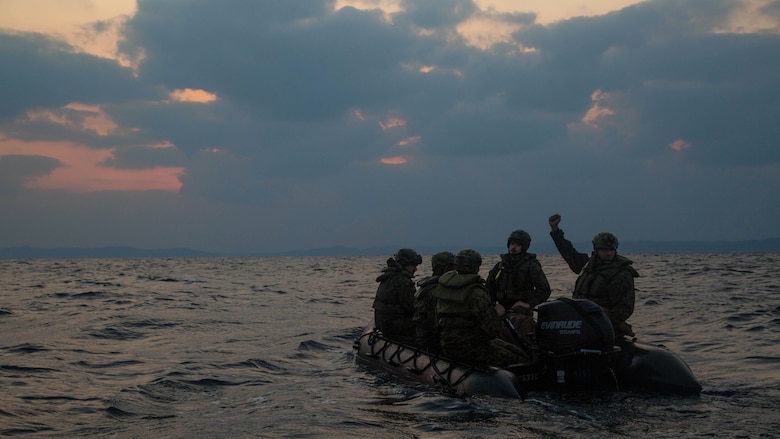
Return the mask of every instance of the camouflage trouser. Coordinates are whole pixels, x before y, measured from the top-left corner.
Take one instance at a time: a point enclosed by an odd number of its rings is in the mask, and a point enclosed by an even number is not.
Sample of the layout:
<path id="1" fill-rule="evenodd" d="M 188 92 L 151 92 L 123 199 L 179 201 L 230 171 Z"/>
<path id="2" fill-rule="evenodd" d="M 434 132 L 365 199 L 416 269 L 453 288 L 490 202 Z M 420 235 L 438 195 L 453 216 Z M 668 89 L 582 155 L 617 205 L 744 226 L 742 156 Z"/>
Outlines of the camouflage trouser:
<path id="1" fill-rule="evenodd" d="M 502 367 L 514 364 L 529 362 L 531 358 L 522 348 L 514 344 L 512 344 L 500 339 L 492 339 L 490 345 L 491 349 L 496 356 L 495 361 L 488 363 L 490 364 Z"/>

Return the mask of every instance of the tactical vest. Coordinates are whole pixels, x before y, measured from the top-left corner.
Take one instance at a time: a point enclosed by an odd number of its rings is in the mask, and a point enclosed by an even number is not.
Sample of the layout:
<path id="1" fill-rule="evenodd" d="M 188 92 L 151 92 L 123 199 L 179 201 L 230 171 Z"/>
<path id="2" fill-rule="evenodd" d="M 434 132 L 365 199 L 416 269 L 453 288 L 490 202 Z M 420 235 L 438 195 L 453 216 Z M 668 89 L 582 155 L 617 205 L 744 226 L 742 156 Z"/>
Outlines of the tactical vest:
<path id="1" fill-rule="evenodd" d="M 529 300 L 525 293 L 534 288 L 530 273 L 531 264 L 535 259 L 526 252 L 521 260 L 510 266 L 507 266 L 503 259 L 499 264 L 498 270 L 492 280 L 495 286 L 495 295 L 494 299 L 499 303 L 510 306 L 519 300 L 528 302 Z"/>
<path id="2" fill-rule="evenodd" d="M 590 267 L 592 261 L 589 261 L 582 270 L 575 284 L 573 298 L 578 299 L 584 298 L 589 299 L 603 306 L 611 306 L 608 285 L 615 276 L 625 270 L 634 271 L 622 258 L 619 259 L 617 255 L 613 263 L 604 265 L 599 265 L 594 269 Z"/>
<path id="3" fill-rule="evenodd" d="M 472 360 L 486 362 L 492 361 L 488 358 L 492 350 L 490 340 L 498 336 L 484 326 L 492 326 L 490 322 L 483 322 L 479 320 L 485 310 L 472 308 L 484 305 L 495 315 L 495 333 L 500 332 L 502 326 L 490 303 L 489 294 L 478 274 L 450 275 L 451 271 L 441 276 L 439 284 L 433 291 L 433 295 L 436 299 L 436 314 L 441 347 L 443 353 L 465 361 Z M 484 300 L 478 296 L 484 296 Z"/>
<path id="4" fill-rule="evenodd" d="M 436 309 L 437 323 L 439 328 L 452 329 L 476 327 L 478 323 L 473 316 L 466 302 L 467 299 L 473 288 L 479 287 L 478 285 L 472 284 L 459 289 L 444 289 L 441 287 L 434 288 L 432 296 L 436 299 Z"/>

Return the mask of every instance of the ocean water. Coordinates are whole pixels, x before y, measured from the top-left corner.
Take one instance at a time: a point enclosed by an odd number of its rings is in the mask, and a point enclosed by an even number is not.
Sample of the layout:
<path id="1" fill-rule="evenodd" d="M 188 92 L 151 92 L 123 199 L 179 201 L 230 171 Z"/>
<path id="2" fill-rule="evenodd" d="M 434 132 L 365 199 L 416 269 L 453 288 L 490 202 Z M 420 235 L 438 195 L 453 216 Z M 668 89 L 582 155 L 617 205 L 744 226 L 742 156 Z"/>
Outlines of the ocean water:
<path id="1" fill-rule="evenodd" d="M 370 319 L 377 277 L 386 257 L 331 257 L 21 260 L 0 260 L 0 436 L 41 437 L 180 438 L 287 437 L 324 438 L 361 437 L 386 438 L 566 438 L 685 437 L 780 438 L 780 254 L 629 254 L 642 276 L 637 281 L 637 307 L 631 321 L 641 341 L 663 345 L 683 357 L 704 386 L 700 396 L 676 397 L 622 393 L 560 397 L 552 394 L 532 394 L 525 401 L 476 396 L 462 399 L 424 386 L 408 385 L 355 364 L 352 345 Z M 556 297 L 569 296 L 575 278 L 558 255 L 539 255 Z M 483 276 L 498 256 L 486 255 Z M 419 276 L 426 275 L 430 260 L 426 257 Z"/>

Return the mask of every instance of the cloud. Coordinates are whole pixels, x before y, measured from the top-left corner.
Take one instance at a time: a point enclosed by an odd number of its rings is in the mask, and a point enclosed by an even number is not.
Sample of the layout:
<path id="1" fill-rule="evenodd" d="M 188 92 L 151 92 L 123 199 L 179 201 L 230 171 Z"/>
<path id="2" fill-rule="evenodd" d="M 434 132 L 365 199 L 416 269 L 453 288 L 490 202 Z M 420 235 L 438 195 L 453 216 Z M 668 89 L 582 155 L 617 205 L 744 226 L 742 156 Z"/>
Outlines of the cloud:
<path id="1" fill-rule="evenodd" d="M 204 90 L 196 90 L 188 88 L 183 89 L 177 89 L 170 92 L 170 98 L 175 101 L 186 102 L 208 103 L 216 101 L 219 98 L 213 93 L 208 92 Z"/>
<path id="2" fill-rule="evenodd" d="M 780 30 L 775 2 L 649 0 L 615 10 L 542 22 L 533 9 L 506 11 L 470 1 L 339 2 L 308 0 L 269 1 L 141 0 L 127 21 L 109 20 L 122 36 L 115 59 L 82 51 L 79 46 L 40 33 L 0 32 L 0 76 L 12 85 L 0 102 L 0 195 L 16 216 L 0 224 L 16 231 L 10 244 L 38 241 L 24 216 L 39 216 L 24 200 L 47 200 L 59 192 L 75 206 L 97 212 L 87 219 L 102 222 L 94 238 L 78 228 L 91 225 L 81 220 L 55 228 L 69 239 L 142 242 L 236 251 L 263 251 L 335 245 L 429 245 L 502 243 L 508 231 L 523 227 L 538 239 L 546 235 L 546 217 L 557 210 L 564 214 L 567 234 L 588 238 L 596 230 L 615 230 L 623 239 L 720 239 L 730 227 L 741 237 L 762 238 L 780 218 L 777 208 L 780 160 L 777 125 Z M 79 217 L 75 207 L 47 203 L 47 216 Z M 123 205 L 159 219 L 128 223 Z M 157 241 L 144 239 L 143 227 L 152 228 Z M 723 205 L 739 206 L 739 212 L 723 214 Z M 110 228 L 111 223 L 126 225 L 121 232 Z"/>
<path id="3" fill-rule="evenodd" d="M 0 197 L 3 193 L 14 192 L 18 192 L 25 184 L 29 179 L 48 174 L 58 167 L 58 161 L 50 157 L 31 155 L 9 155 L 0 156 Z"/>
<path id="4" fill-rule="evenodd" d="M 306 120 L 339 117 L 350 108 L 363 107 L 373 99 L 388 97 L 393 93 L 394 70 L 400 70 L 396 61 L 411 40 L 407 36 L 396 32 L 375 12 L 363 12 L 348 8 L 335 13 L 328 10 L 328 2 L 305 1 L 271 2 L 260 5 L 246 1 L 234 1 L 229 8 L 203 0 L 191 2 L 139 2 L 139 11 L 127 25 L 127 41 L 123 46 L 131 53 L 142 47 L 145 55 L 140 72 L 145 78 L 172 88 L 190 87 L 208 90 L 237 104 L 244 105 L 281 119 Z"/>
<path id="5" fill-rule="evenodd" d="M 177 192 L 181 186 L 179 178 L 184 172 L 183 167 L 152 167 L 144 166 L 140 169 L 124 168 L 111 166 L 114 156 L 114 149 L 94 149 L 67 142 L 52 142 L 48 141 L 28 142 L 0 137 L 0 151 L 9 154 L 1 157 L 15 157 L 11 163 L 18 162 L 24 166 L 9 172 L 15 181 L 14 175 L 24 177 L 23 186 L 30 189 L 61 190 L 72 192 L 164 190 Z M 29 163 L 38 165 L 30 168 Z M 39 172 L 33 173 L 36 168 Z"/>
<path id="6" fill-rule="evenodd" d="M 7 60 L 0 67 L 0 71 L 5 83 L 14 85 L 4 89 L 4 99 L 0 100 L 0 121 L 17 117 L 32 109 L 47 107 L 61 107 L 73 102 L 100 103 L 107 101 L 114 102 L 121 102 L 153 95 L 153 90 L 145 89 L 142 83 L 134 79 L 131 72 L 112 61 L 74 52 L 75 48 L 36 34 L 13 35 L 0 33 L 0 59 Z"/>
<path id="7" fill-rule="evenodd" d="M 677 139 L 669 145 L 670 148 L 676 151 L 682 151 L 684 150 L 689 149 L 693 146 L 691 144 L 680 139 Z"/>

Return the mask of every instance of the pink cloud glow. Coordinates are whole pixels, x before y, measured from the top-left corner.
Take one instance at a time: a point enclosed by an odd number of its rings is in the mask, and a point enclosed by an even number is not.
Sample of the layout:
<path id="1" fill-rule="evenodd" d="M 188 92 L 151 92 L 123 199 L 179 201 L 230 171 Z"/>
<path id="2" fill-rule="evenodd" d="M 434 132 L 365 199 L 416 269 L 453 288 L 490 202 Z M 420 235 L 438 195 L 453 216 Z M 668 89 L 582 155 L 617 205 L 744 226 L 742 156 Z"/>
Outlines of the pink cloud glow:
<path id="1" fill-rule="evenodd" d="M 216 101 L 218 98 L 216 94 L 205 91 L 206 90 L 185 88 L 186 89 L 179 89 L 172 91 L 169 95 L 172 100 L 182 102 L 207 103 Z"/>
<path id="2" fill-rule="evenodd" d="M 402 156 L 396 156 L 392 157 L 383 158 L 379 161 L 383 164 L 388 165 L 402 165 L 408 163 L 408 159 L 406 157 Z"/>
<path id="3" fill-rule="evenodd" d="M 593 105 L 582 118 L 582 122 L 591 126 L 598 127 L 597 121 L 608 116 L 615 115 L 614 111 L 607 107 L 599 105 L 604 101 L 607 96 L 606 94 L 600 90 L 596 90 L 591 94 L 591 99 L 594 103 Z"/>
<path id="4" fill-rule="evenodd" d="M 670 148 L 676 151 L 682 151 L 688 149 L 689 149 L 693 146 L 691 144 L 681 139 L 679 139 L 668 145 Z"/>
<path id="5" fill-rule="evenodd" d="M 352 111 L 352 113 L 355 118 L 361 121 L 367 120 L 366 119 L 366 117 L 364 113 L 359 109 L 357 109 Z"/>
<path id="6" fill-rule="evenodd" d="M 385 131 L 389 129 L 398 127 L 402 127 L 406 125 L 406 123 L 404 120 L 397 118 L 388 118 L 386 121 L 382 122 L 380 120 L 379 124 L 382 130 Z"/>
<path id="7" fill-rule="evenodd" d="M 113 156 L 114 149 L 92 149 L 82 145 L 69 142 L 49 142 L 45 141 L 29 142 L 7 137 L 0 132 L 0 158 L 5 155 L 15 155 L 48 157 L 59 161 L 61 165 L 47 175 L 28 178 L 23 185 L 30 189 L 42 189 L 81 193 L 101 191 L 133 191 L 156 190 L 178 192 L 183 184 L 179 179 L 186 171 L 184 167 L 159 167 L 147 169 L 118 169 L 105 166 L 104 163 Z"/>
<path id="8" fill-rule="evenodd" d="M 419 143 L 421 139 L 421 136 L 411 136 L 407 138 L 400 141 L 399 141 L 398 145 L 401 146 L 407 146 L 413 144 Z"/>
<path id="9" fill-rule="evenodd" d="M 116 132 L 119 128 L 118 124 L 97 105 L 88 105 L 77 103 L 70 103 L 61 110 L 47 110 L 49 109 L 27 111 L 26 116 L 29 121 L 39 121 L 51 123 L 64 126 L 76 130 L 93 131 L 99 135 L 106 136 Z M 76 115 L 72 114 L 75 110 Z"/>

